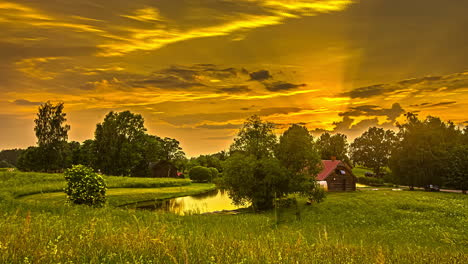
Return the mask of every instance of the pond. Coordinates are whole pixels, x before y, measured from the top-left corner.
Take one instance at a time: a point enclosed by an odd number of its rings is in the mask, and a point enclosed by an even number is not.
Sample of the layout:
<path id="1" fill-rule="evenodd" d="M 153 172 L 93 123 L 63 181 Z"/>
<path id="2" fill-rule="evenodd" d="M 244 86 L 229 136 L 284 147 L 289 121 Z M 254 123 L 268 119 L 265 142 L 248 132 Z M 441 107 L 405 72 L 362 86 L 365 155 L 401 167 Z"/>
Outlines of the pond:
<path id="1" fill-rule="evenodd" d="M 220 190 L 214 190 L 209 192 L 191 196 L 187 196 L 163 200 L 139 202 L 128 206 L 136 209 L 159 210 L 170 212 L 181 215 L 209 213 L 213 212 L 230 211 L 242 208 L 233 204 L 226 191 Z"/>

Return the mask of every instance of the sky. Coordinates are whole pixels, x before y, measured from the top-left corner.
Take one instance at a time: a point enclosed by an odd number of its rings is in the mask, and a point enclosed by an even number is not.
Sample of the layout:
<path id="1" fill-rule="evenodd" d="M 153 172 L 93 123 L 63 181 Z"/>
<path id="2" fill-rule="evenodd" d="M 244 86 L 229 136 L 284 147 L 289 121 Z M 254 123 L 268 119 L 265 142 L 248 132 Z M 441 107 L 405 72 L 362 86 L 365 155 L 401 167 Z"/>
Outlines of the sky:
<path id="1" fill-rule="evenodd" d="M 149 133 L 163 137 L 177 138 L 188 156 L 212 153 L 228 148 L 245 119 L 254 114 L 277 125 L 277 134 L 293 123 L 302 123 L 317 134 L 325 131 L 347 134 L 351 140 L 371 126 L 394 128 L 395 123 L 404 121 L 404 112 L 417 112 L 421 118 L 431 114 L 460 125 L 468 124 L 468 15 L 468 1 L 452 0 L 156 0 L 46 0 L 0 0 L 0 150 L 35 145 L 34 120 L 39 105 L 47 101 L 64 103 L 70 126 L 69 140 L 81 141 L 94 137 L 95 127 L 108 112 L 129 110 L 142 115 Z"/>

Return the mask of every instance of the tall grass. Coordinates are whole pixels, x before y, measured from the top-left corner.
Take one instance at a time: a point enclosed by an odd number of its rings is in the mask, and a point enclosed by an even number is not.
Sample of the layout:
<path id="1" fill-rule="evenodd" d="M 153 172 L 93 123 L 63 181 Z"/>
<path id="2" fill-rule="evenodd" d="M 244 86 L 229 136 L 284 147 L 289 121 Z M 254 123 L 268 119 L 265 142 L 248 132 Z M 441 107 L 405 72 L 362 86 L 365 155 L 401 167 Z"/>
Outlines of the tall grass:
<path id="1" fill-rule="evenodd" d="M 45 203 L 28 204 L 16 199 L 0 202 L 0 263 L 200 263 L 466 263 L 468 256 L 468 196 L 454 193 L 434 193 L 384 190 L 380 191 L 361 191 L 350 193 L 331 193 L 323 203 L 307 206 L 301 200 L 301 217 L 297 218 L 293 211 L 285 210 L 281 215 L 281 222 L 276 226 L 273 213 L 230 215 L 202 215 L 180 216 L 167 213 L 110 208 L 94 209 L 83 206 L 58 206 Z"/>

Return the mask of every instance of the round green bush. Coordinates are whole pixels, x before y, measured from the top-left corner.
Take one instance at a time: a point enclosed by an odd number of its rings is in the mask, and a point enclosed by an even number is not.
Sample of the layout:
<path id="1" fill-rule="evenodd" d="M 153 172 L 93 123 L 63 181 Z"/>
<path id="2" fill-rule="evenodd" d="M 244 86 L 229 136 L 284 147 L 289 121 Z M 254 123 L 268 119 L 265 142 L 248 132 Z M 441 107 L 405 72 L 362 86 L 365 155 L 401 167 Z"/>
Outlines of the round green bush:
<path id="1" fill-rule="evenodd" d="M 211 170 L 208 168 L 201 166 L 194 166 L 189 172 L 189 177 L 192 181 L 199 182 L 210 182 L 212 178 L 213 174 Z"/>
<path id="2" fill-rule="evenodd" d="M 67 182 L 67 186 L 64 190 L 68 197 L 71 202 L 75 204 L 86 204 L 86 205 L 99 207 L 105 204 L 106 198 L 106 184 L 102 176 L 96 173 L 90 168 L 83 165 L 76 165 L 69 169 L 64 172 L 65 179 Z"/>

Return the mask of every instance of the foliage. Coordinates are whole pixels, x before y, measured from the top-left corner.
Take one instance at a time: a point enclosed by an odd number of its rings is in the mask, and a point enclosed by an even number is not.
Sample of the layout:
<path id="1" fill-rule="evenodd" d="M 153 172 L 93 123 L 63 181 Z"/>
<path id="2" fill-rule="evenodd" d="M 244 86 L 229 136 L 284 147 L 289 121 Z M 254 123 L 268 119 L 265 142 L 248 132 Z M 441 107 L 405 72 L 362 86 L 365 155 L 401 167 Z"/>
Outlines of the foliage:
<path id="1" fill-rule="evenodd" d="M 458 146 L 450 152 L 448 163 L 450 165 L 447 167 L 446 174 L 445 183 L 447 186 L 455 188 L 461 190 L 466 194 L 468 187 L 468 144 Z"/>
<path id="2" fill-rule="evenodd" d="M 83 165 L 76 165 L 71 168 L 66 170 L 64 174 L 65 179 L 67 182 L 67 186 L 64 191 L 67 195 L 69 200 L 73 203 L 78 204 L 83 204 L 91 206 L 95 206 L 99 207 L 104 205 L 106 200 L 106 184 L 103 177 L 95 172 L 90 168 Z"/>
<path id="3" fill-rule="evenodd" d="M 70 149 L 67 142 L 70 126 L 64 124 L 66 121 L 66 113 L 63 112 L 64 104 L 60 103 L 54 105 L 48 102 L 39 107 L 37 118 L 33 121 L 36 123 L 34 130 L 38 139 L 36 148 L 29 148 L 19 156 L 18 167 L 23 170 L 30 171 L 41 171 L 50 172 L 59 171 L 70 166 L 71 164 L 71 158 Z"/>
<path id="4" fill-rule="evenodd" d="M 0 160 L 4 160 L 12 165 L 16 167 L 19 157 L 25 150 L 23 149 L 7 149 L 9 150 L 4 150 L 0 151 Z"/>
<path id="5" fill-rule="evenodd" d="M 197 182 L 211 182 L 213 178 L 212 173 L 212 171 L 208 168 L 201 166 L 194 166 L 189 172 L 189 178 L 194 181 Z"/>
<path id="6" fill-rule="evenodd" d="M 209 167 L 211 174 L 211 181 L 212 183 L 214 179 L 218 178 L 220 173 L 219 172 L 216 168 L 212 167 Z"/>
<path id="7" fill-rule="evenodd" d="M 347 136 L 343 134 L 338 133 L 332 136 L 329 132 L 324 132 L 317 141 L 317 145 L 321 155 L 321 159 L 326 160 L 332 159 L 330 157 L 335 157 L 339 160 L 345 161 L 345 162 L 349 163 L 349 157 L 347 156 L 348 148 Z"/>
<path id="8" fill-rule="evenodd" d="M 243 126 L 238 133 L 238 134 L 230 148 L 230 152 L 233 153 L 238 152 L 243 153 L 246 155 L 253 155 L 256 159 L 260 159 L 264 157 L 272 157 L 274 149 L 277 143 L 277 139 L 274 133 L 274 124 L 268 122 L 264 122 L 257 116 L 255 115 L 247 119 Z"/>
<path id="9" fill-rule="evenodd" d="M 359 137 L 355 139 L 351 146 L 351 158 L 354 163 L 360 164 L 372 169 L 375 174 L 379 176 L 383 167 L 387 167 L 391 155 L 391 151 L 397 139 L 397 138 L 394 132 L 390 130 L 385 130 L 381 128 L 371 127 Z"/>
<path id="10" fill-rule="evenodd" d="M 270 157 L 265 157 L 258 159 L 252 155 L 247 155 L 239 153 L 235 153 L 224 162 L 223 185 L 229 190 L 229 195 L 237 205 L 244 205 L 250 202 L 254 210 L 263 210 L 273 208 L 273 197 L 281 197 L 288 193 L 289 185 L 286 168 L 282 167 L 280 163 L 277 159 Z"/>
<path id="11" fill-rule="evenodd" d="M 14 168 L 14 165 L 13 165 L 7 161 L 5 160 L 0 160 L 0 168 Z"/>
<path id="12" fill-rule="evenodd" d="M 47 146 L 53 145 L 62 142 L 66 142 L 68 138 L 68 132 L 71 126 L 63 124 L 67 121 L 66 117 L 66 113 L 63 112 L 64 107 L 64 103 L 59 103 L 56 105 L 51 104 L 49 101 L 39 107 L 39 112 L 37 113 L 37 117 L 34 121 L 36 125 L 34 130 L 38 139 L 38 146 L 42 147 Z"/>
<path id="13" fill-rule="evenodd" d="M 160 139 L 162 146 L 161 160 L 171 161 L 180 160 L 185 158 L 185 153 L 183 152 L 181 147 L 179 146 L 180 142 L 175 139 L 169 138 L 165 137 L 167 138 L 161 139 Z"/>
<path id="14" fill-rule="evenodd" d="M 187 166 L 189 169 L 195 166 L 199 166 L 210 167 L 216 168 L 219 172 L 222 172 L 222 161 L 219 157 L 223 158 L 225 157 L 221 156 L 217 153 L 218 154 L 206 155 L 199 155 L 201 156 L 195 158 L 191 158 L 188 163 Z"/>
<path id="15" fill-rule="evenodd" d="M 371 186 L 380 186 L 384 185 L 384 180 L 380 178 L 371 177 L 361 176 L 357 176 L 357 183 L 358 183 Z"/>
<path id="16" fill-rule="evenodd" d="M 321 171 L 320 164 L 321 160 L 312 136 L 309 132 L 306 127 L 294 124 L 285 131 L 280 137 L 279 143 L 275 150 L 275 155 L 281 163 L 289 172 L 289 187 L 292 192 L 303 191 L 304 181 L 311 178 L 315 180 L 315 176 Z"/>
<path id="17" fill-rule="evenodd" d="M 400 139 L 392 153 L 389 165 L 397 183 L 405 185 L 422 187 L 430 184 L 439 185 L 443 185 L 443 176 L 450 165 L 448 161 L 450 152 L 458 143 L 460 145 L 461 133 L 452 122 L 445 123 L 438 118 L 429 116 L 424 120 L 419 120 L 416 114 L 406 113 L 407 123 L 398 125 L 400 130 L 398 134 Z"/>

